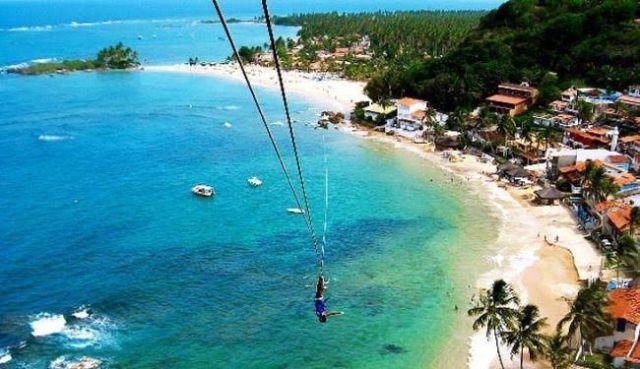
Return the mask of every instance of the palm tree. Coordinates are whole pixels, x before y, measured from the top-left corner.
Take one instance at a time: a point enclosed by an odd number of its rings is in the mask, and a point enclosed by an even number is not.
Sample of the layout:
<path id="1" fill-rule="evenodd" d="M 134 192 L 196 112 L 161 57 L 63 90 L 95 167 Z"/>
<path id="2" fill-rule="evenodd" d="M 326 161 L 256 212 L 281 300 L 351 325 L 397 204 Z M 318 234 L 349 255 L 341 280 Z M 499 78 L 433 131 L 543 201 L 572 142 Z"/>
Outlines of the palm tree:
<path id="1" fill-rule="evenodd" d="M 595 114 L 595 106 L 587 101 L 579 99 L 576 103 L 576 109 L 578 112 L 577 116 L 580 124 L 587 122 L 592 120 Z"/>
<path id="2" fill-rule="evenodd" d="M 557 329 L 561 330 L 568 324 L 568 329 L 569 345 L 571 345 L 572 338 L 578 336 L 579 340 L 579 349 L 576 357 L 576 361 L 582 354 L 587 343 L 590 347 L 597 334 L 610 328 L 607 313 L 605 313 L 605 307 L 608 303 L 607 295 L 605 291 L 599 287 L 597 281 L 581 288 L 574 300 L 569 301 L 569 312 L 558 323 Z"/>
<path id="3" fill-rule="evenodd" d="M 497 124 L 497 128 L 498 132 L 504 135 L 505 143 L 509 141 L 509 136 L 515 135 L 516 127 L 515 123 L 514 118 L 507 114 L 504 114 L 498 119 Z"/>
<path id="4" fill-rule="evenodd" d="M 640 224 L 640 207 L 636 206 L 635 206 L 631 209 L 630 218 L 630 224 L 631 234 L 635 234 L 635 229 L 638 224 Z"/>
<path id="5" fill-rule="evenodd" d="M 633 246 L 622 251 L 622 252 L 619 256 L 619 261 L 620 267 L 626 271 L 629 275 L 629 276 L 635 280 L 640 278 L 640 249 L 637 245 L 633 245 Z"/>
<path id="6" fill-rule="evenodd" d="M 483 327 L 486 327 L 486 334 L 487 338 L 493 334 L 494 337 L 498 356 L 502 369 L 504 369 L 504 365 L 500 351 L 500 336 L 503 331 L 510 329 L 513 325 L 513 320 L 518 311 L 513 307 L 518 304 L 519 300 L 512 288 L 504 280 L 500 279 L 495 281 L 490 289 L 484 290 L 480 294 L 479 301 L 476 306 L 468 310 L 468 315 L 477 317 L 473 324 L 473 329 L 478 330 Z"/>
<path id="7" fill-rule="evenodd" d="M 568 369 L 572 366 L 571 351 L 567 344 L 567 339 L 557 330 L 553 336 L 547 337 L 546 342 L 546 349 L 545 354 L 553 369 Z"/>
<path id="8" fill-rule="evenodd" d="M 529 304 L 521 308 L 516 314 L 515 325 L 512 330 L 502 332 L 501 336 L 506 343 L 511 347 L 511 358 L 515 355 L 519 355 L 520 364 L 520 368 L 523 369 L 524 348 L 528 350 L 531 361 L 535 361 L 539 354 L 543 353 L 545 345 L 543 336 L 540 331 L 546 324 L 546 318 L 539 318 L 539 311 L 537 306 Z"/>

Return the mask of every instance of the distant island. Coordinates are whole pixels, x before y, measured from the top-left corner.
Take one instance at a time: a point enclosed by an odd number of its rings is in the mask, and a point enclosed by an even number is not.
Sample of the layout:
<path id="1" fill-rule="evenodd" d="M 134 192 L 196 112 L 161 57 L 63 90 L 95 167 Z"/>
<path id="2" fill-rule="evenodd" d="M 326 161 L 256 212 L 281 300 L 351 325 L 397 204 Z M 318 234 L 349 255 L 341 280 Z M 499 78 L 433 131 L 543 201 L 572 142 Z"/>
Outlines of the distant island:
<path id="1" fill-rule="evenodd" d="M 104 48 L 99 51 L 94 59 L 80 60 L 82 59 L 72 60 L 65 60 L 57 62 L 36 63 L 27 66 L 8 69 L 6 73 L 11 73 L 25 75 L 37 75 L 55 73 L 64 73 L 76 71 L 101 70 L 121 70 L 135 68 L 140 65 L 137 52 L 126 46 L 122 43 Z"/>

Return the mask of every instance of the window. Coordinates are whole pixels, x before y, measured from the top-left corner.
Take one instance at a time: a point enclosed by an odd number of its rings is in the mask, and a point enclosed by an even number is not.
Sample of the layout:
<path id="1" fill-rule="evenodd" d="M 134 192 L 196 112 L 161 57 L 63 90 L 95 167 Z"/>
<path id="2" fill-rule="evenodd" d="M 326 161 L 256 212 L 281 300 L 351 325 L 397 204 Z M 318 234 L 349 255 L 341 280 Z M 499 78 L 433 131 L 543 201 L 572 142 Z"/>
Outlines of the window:
<path id="1" fill-rule="evenodd" d="M 624 332 L 626 328 L 626 320 L 624 319 L 618 318 L 616 324 L 616 330 L 619 332 Z"/>

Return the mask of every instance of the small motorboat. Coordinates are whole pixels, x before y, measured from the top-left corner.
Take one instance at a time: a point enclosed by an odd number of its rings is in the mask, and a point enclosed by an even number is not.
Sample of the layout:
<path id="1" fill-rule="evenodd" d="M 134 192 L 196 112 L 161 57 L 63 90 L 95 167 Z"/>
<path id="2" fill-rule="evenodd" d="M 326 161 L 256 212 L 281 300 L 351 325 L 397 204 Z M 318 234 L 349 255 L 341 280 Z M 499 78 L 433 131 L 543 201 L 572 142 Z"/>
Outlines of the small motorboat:
<path id="1" fill-rule="evenodd" d="M 206 197 L 210 197 L 214 195 L 215 193 L 214 188 L 210 186 L 201 184 L 194 186 L 191 190 L 193 194 L 200 196 Z"/>
<path id="2" fill-rule="evenodd" d="M 233 127 L 231 126 L 233 125 L 229 122 L 225 122 L 224 125 L 224 127 L 229 128 Z"/>
<path id="3" fill-rule="evenodd" d="M 255 175 L 247 180 L 248 184 L 254 187 L 258 187 L 262 185 L 263 182 L 257 177 Z"/>
<path id="4" fill-rule="evenodd" d="M 302 209 L 298 208 L 288 208 L 287 211 L 288 213 L 295 214 L 303 214 L 306 212 Z"/>

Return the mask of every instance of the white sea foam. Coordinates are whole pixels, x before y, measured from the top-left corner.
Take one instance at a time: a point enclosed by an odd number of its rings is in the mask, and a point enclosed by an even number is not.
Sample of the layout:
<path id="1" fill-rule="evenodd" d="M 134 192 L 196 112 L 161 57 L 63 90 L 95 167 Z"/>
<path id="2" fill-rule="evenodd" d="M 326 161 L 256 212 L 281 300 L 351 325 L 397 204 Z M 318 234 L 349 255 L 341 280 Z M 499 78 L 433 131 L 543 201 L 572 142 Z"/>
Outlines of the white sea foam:
<path id="1" fill-rule="evenodd" d="M 2 349 L 4 350 L 0 350 L 0 364 L 5 364 L 11 361 L 12 359 L 12 357 L 8 349 Z"/>
<path id="2" fill-rule="evenodd" d="M 172 22 L 185 22 L 185 26 L 189 24 L 190 20 L 185 18 L 167 18 L 163 19 L 135 19 L 113 20 L 108 20 L 91 22 L 73 21 L 68 23 L 53 25 L 20 26 L 4 29 L 4 31 L 15 32 L 35 32 L 50 31 L 59 28 L 75 28 L 86 27 L 105 26 L 123 24 L 159 23 Z"/>
<path id="3" fill-rule="evenodd" d="M 7 30 L 10 32 L 38 32 L 49 31 L 55 28 L 51 25 L 44 25 L 42 26 L 25 26 L 10 28 Z"/>
<path id="4" fill-rule="evenodd" d="M 72 348 L 79 349 L 85 348 L 90 346 L 103 345 L 115 345 L 113 333 L 117 326 L 109 319 L 103 316 L 97 316 L 92 314 L 85 319 L 80 320 L 66 327 L 60 334 L 66 338 L 65 345 Z"/>
<path id="5" fill-rule="evenodd" d="M 74 318 L 79 319 L 87 319 L 91 313 L 89 313 L 89 308 L 82 306 L 81 306 L 78 308 L 71 314 Z"/>
<path id="6" fill-rule="evenodd" d="M 227 110 L 239 110 L 240 108 L 239 106 L 235 105 L 228 105 L 223 107 L 220 109 Z"/>
<path id="7" fill-rule="evenodd" d="M 37 64 L 48 63 L 53 62 L 57 60 L 57 58 L 41 58 L 39 59 L 34 59 L 29 62 L 32 63 Z"/>
<path id="8" fill-rule="evenodd" d="M 62 332 L 65 328 L 66 324 L 66 320 L 63 315 L 59 315 L 46 313 L 42 313 L 35 316 L 34 319 L 30 324 L 32 330 L 31 334 L 35 337 L 47 336 L 53 334 Z"/>
<path id="9" fill-rule="evenodd" d="M 276 122 L 272 122 L 271 125 L 278 126 L 282 126 L 285 124 L 281 121 L 274 121 Z"/>
<path id="10" fill-rule="evenodd" d="M 101 361 L 97 359 L 89 357 L 82 357 L 76 360 L 71 359 L 66 356 L 61 356 L 53 360 L 49 365 L 49 369 L 96 369 L 100 367 Z"/>
<path id="11" fill-rule="evenodd" d="M 55 135 L 43 134 L 38 136 L 38 140 L 40 141 L 49 142 L 58 141 L 73 140 L 74 138 L 73 136 L 65 135 Z"/>

